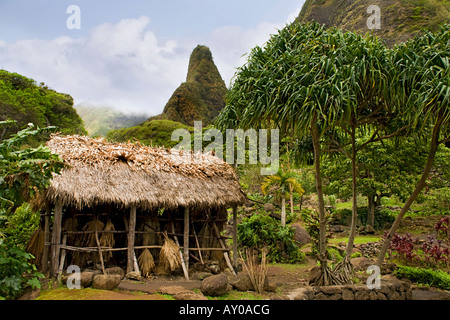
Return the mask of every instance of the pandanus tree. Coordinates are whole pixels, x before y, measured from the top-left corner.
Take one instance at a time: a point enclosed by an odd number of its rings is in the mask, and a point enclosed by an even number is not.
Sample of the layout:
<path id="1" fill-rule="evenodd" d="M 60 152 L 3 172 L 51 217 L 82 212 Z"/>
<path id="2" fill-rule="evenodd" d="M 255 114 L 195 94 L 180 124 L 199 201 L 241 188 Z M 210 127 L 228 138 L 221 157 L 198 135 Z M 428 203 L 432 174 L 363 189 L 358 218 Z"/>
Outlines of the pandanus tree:
<path id="1" fill-rule="evenodd" d="M 439 145 L 450 141 L 450 109 L 449 105 L 450 99 L 450 25 L 445 24 L 435 33 L 426 32 L 423 36 L 418 36 L 404 44 L 398 45 L 394 50 L 393 61 L 399 73 L 398 82 L 395 87 L 400 88 L 403 92 L 397 96 L 406 98 L 403 104 L 405 110 L 404 116 L 412 125 L 423 127 L 430 126 L 431 130 L 428 155 L 422 174 L 413 191 L 397 216 L 386 238 L 377 260 L 377 265 L 381 266 L 390 243 L 402 219 L 425 186 Z"/>
<path id="2" fill-rule="evenodd" d="M 314 164 L 320 226 L 319 239 L 319 258 L 322 273 L 316 284 L 326 285 L 348 281 L 348 276 L 344 279 L 335 276 L 327 264 L 326 237 L 326 222 L 321 171 L 321 142 L 326 132 L 327 136 L 338 128 L 342 128 L 353 138 L 352 159 L 354 160 L 356 149 L 354 137 L 359 126 L 368 125 L 381 114 L 386 115 L 383 93 L 387 90 L 386 78 L 390 71 L 385 47 L 373 37 L 363 37 L 350 33 L 345 33 L 335 28 L 328 29 L 315 23 L 309 24 L 299 24 L 295 23 L 285 27 L 278 34 L 271 37 L 264 48 L 258 47 L 253 49 L 246 64 L 238 70 L 231 89 L 227 97 L 227 105 L 215 124 L 222 128 L 230 127 L 244 127 L 277 126 L 283 132 L 293 132 L 299 138 L 311 137 L 314 151 Z M 354 212 L 352 230 L 356 228 L 356 194 L 354 200 Z M 356 178 L 353 174 L 354 193 L 356 193 Z M 353 247 L 353 241 L 349 241 L 349 248 Z"/>

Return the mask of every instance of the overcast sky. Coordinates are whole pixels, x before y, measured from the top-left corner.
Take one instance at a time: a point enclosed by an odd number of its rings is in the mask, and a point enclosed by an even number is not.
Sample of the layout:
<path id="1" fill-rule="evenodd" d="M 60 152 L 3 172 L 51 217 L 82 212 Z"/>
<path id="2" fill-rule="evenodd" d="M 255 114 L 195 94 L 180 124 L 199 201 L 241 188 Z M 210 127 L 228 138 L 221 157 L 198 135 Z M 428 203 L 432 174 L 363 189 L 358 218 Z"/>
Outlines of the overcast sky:
<path id="1" fill-rule="evenodd" d="M 236 68 L 246 62 L 242 55 L 247 53 L 256 45 L 262 45 L 275 33 L 298 15 L 305 0 L 169 0 L 165 1 L 147 0 L 69 0 L 0 0 L 0 69 L 16 72 L 41 82 L 58 91 L 68 93 L 74 97 L 75 104 L 106 105 L 128 112 L 144 112 L 150 115 L 159 114 L 175 89 L 185 80 L 190 53 L 199 44 L 206 45 L 211 49 L 214 60 L 228 87 Z M 67 25 L 77 27 L 74 12 L 66 9 L 75 4 L 80 10 L 79 28 L 69 29 Z"/>

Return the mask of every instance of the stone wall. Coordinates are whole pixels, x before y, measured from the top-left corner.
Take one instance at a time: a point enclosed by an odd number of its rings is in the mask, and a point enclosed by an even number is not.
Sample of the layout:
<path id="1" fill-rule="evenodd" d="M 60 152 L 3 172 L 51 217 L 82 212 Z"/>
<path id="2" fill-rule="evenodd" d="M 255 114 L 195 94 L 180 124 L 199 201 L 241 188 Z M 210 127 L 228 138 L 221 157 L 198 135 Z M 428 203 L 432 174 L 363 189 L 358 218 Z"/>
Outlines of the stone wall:
<path id="1" fill-rule="evenodd" d="M 298 288 L 288 296 L 292 300 L 412 300 L 412 293 L 410 285 L 408 283 L 401 281 L 383 281 L 382 279 L 380 289 L 369 289 L 367 285 L 363 284 L 342 285 L 330 286 L 310 286 Z"/>

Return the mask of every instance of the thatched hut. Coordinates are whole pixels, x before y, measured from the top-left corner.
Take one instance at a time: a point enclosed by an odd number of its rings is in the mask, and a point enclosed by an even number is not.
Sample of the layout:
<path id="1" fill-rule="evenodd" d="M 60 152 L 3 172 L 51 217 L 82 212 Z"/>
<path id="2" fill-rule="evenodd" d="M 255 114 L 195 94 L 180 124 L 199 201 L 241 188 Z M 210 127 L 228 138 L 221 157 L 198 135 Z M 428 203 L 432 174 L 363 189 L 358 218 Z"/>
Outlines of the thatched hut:
<path id="1" fill-rule="evenodd" d="M 66 136 L 54 135 L 47 144 L 51 151 L 60 155 L 67 166 L 59 175 L 54 175 L 49 188 L 37 198 L 36 205 L 47 212 L 45 228 L 50 235 L 49 216 L 54 215 L 51 238 L 47 237 L 47 248 L 51 248 L 51 258 L 41 258 L 45 264 L 50 260 L 51 274 L 55 276 L 63 270 L 67 250 L 74 261 L 81 263 L 90 259 L 101 263 L 103 268 L 106 259 L 115 259 L 115 263 L 126 262 L 127 272 L 139 271 L 135 250 L 162 250 L 164 240 L 177 243 L 184 273 L 188 279 L 189 256 L 202 262 L 207 254 L 222 253 L 232 270 L 228 251 L 220 234 L 227 221 L 227 209 L 233 208 L 234 217 L 233 234 L 234 251 L 233 260 L 236 264 L 236 207 L 246 200 L 232 166 L 210 154 L 194 154 L 190 152 L 147 147 L 137 143 L 110 143 L 101 138 L 95 139 L 82 136 Z M 76 258 L 83 255 L 85 260 Z"/>

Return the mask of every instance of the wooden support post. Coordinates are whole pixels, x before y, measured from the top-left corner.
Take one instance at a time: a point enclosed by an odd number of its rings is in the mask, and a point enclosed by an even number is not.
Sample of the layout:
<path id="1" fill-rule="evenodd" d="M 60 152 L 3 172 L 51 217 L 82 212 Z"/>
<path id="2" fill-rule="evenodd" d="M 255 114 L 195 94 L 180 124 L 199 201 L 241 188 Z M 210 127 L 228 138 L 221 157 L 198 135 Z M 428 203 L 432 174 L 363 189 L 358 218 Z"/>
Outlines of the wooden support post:
<path id="1" fill-rule="evenodd" d="M 135 254 L 134 251 L 135 237 L 136 215 L 136 206 L 132 205 L 130 212 L 130 217 L 128 225 L 128 236 L 127 241 L 128 239 L 127 254 L 127 273 L 133 272 L 134 270 L 134 258 Z"/>
<path id="2" fill-rule="evenodd" d="M 54 217 L 52 235 L 52 248 L 51 271 L 51 276 L 53 277 L 57 276 L 59 266 L 59 262 L 61 239 L 61 233 L 62 213 L 63 205 L 61 200 L 58 200 L 55 205 L 54 212 Z"/>
<path id="3" fill-rule="evenodd" d="M 185 263 L 183 254 L 181 252 L 181 248 L 179 251 L 179 253 L 182 267 L 185 278 L 189 281 L 189 276 L 188 267 Z M 180 248 L 180 246 L 177 236 L 175 234 L 174 238 L 176 245 Z M 175 229 L 174 224 L 175 223 L 171 222 L 172 232 L 175 233 Z"/>
<path id="4" fill-rule="evenodd" d="M 61 249 L 61 255 L 59 267 L 58 271 L 57 276 L 58 281 L 60 281 L 63 272 L 65 260 L 66 255 L 66 251 L 65 249 Z M 67 242 L 67 235 L 64 235 L 63 237 L 62 244 L 63 248 L 66 244 Z"/>
<path id="5" fill-rule="evenodd" d="M 189 207 L 185 207 L 184 212 L 184 230 L 183 249 L 184 261 L 186 265 L 187 271 L 188 274 L 189 272 Z"/>
<path id="6" fill-rule="evenodd" d="M 196 244 L 198 249 L 201 249 L 199 243 L 195 229 L 194 225 L 195 224 L 191 223 L 192 228 Z M 201 250 L 198 250 L 199 256 L 199 261 L 200 261 L 203 266 L 204 264 L 204 262 L 202 256 Z"/>
<path id="7" fill-rule="evenodd" d="M 235 206 L 232 208 L 233 212 L 233 232 L 232 236 L 233 242 L 233 266 L 236 272 L 237 272 L 237 254 L 238 256 L 237 249 L 237 207 Z"/>
<path id="8" fill-rule="evenodd" d="M 46 274 L 48 270 L 48 264 L 49 250 L 49 246 L 45 245 L 44 246 L 43 253 L 41 263 L 41 273 Z M 49 242 L 50 235 L 49 216 L 47 213 L 44 218 L 44 244 Z"/>
<path id="9" fill-rule="evenodd" d="M 98 249 L 99 256 L 102 270 L 103 274 L 106 274 L 104 264 L 103 256 L 102 252 L 98 235 L 97 224 L 95 226 L 95 238 Z"/>
<path id="10" fill-rule="evenodd" d="M 223 254 L 228 267 L 234 276 L 236 273 L 232 265 L 227 251 L 223 251 Z M 222 248 L 226 249 L 226 246 L 221 237 L 220 232 L 218 228 L 214 222 L 213 223 L 213 227 L 216 233 L 219 242 L 222 247 Z"/>

